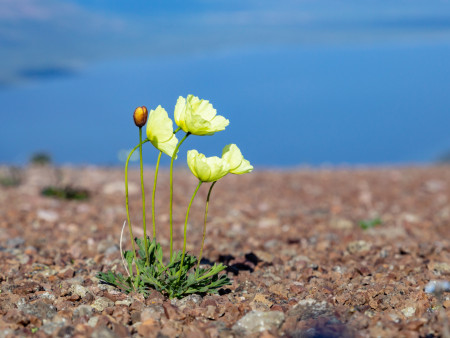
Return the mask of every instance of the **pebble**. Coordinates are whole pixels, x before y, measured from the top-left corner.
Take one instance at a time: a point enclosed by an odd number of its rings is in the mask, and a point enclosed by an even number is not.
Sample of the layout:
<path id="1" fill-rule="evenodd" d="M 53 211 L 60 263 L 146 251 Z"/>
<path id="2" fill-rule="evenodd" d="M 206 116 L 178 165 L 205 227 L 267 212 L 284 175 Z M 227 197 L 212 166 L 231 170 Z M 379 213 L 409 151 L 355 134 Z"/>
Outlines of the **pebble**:
<path id="1" fill-rule="evenodd" d="M 248 335 L 255 334 L 279 328 L 284 321 L 285 317 L 283 312 L 277 311 L 264 312 L 258 311 L 252 311 L 248 313 L 238 321 L 236 323 L 232 328 L 236 335 Z"/>
<path id="2" fill-rule="evenodd" d="M 183 310 L 187 306 L 189 302 L 193 302 L 195 304 L 199 304 L 202 302 L 202 298 L 200 295 L 194 294 L 192 294 L 188 296 L 181 299 L 176 299 L 176 298 L 171 300 L 171 304 L 176 306 L 181 310 Z"/>
<path id="3" fill-rule="evenodd" d="M 114 306 L 114 301 L 113 303 L 110 299 L 103 297 L 99 297 L 93 302 L 92 307 L 93 308 L 97 310 L 98 312 L 102 312 L 106 308 Z"/>
<path id="4" fill-rule="evenodd" d="M 116 253 L 120 250 L 119 249 L 118 245 L 114 245 L 109 247 L 104 251 L 105 256 L 106 255 L 108 255 Z"/>
<path id="5" fill-rule="evenodd" d="M 129 307 L 133 302 L 134 301 L 130 298 L 127 298 L 123 300 L 119 300 L 115 302 L 116 307 L 118 305 L 125 305 Z"/>
<path id="6" fill-rule="evenodd" d="M 326 315 L 331 313 L 331 309 L 329 307 L 327 302 L 325 301 L 320 302 L 314 299 L 309 298 L 299 301 L 297 305 L 295 305 L 293 309 L 289 311 L 288 315 L 297 317 L 298 321 L 302 320 L 315 319 L 321 316 Z"/>
<path id="7" fill-rule="evenodd" d="M 179 308 L 167 302 L 163 304 L 163 307 L 165 315 L 169 320 L 181 320 L 185 319 L 186 315 L 185 314 L 181 312 Z"/>
<path id="8" fill-rule="evenodd" d="M 95 327 L 97 324 L 99 318 L 97 315 L 96 317 L 92 317 L 88 320 L 87 325 L 92 326 L 90 327 Z"/>
<path id="9" fill-rule="evenodd" d="M 116 333 L 109 329 L 105 326 L 100 326 L 94 330 L 91 335 L 91 338 L 118 338 L 118 336 Z"/>
<path id="10" fill-rule="evenodd" d="M 440 281 L 432 280 L 425 286 L 424 291 L 427 293 L 431 293 L 436 295 L 440 295 L 444 292 L 450 292 L 450 281 Z"/>
<path id="11" fill-rule="evenodd" d="M 44 221 L 51 222 L 56 222 L 59 218 L 59 217 L 58 213 L 54 212 L 55 211 L 39 209 L 37 212 L 37 218 Z"/>
<path id="12" fill-rule="evenodd" d="M 273 304 L 274 303 L 267 299 L 265 295 L 261 294 L 257 293 L 259 294 L 256 294 L 252 302 L 250 303 L 250 307 L 255 310 L 260 309 L 269 309 Z"/>
<path id="13" fill-rule="evenodd" d="M 336 219 L 332 219 L 330 222 L 330 227 L 334 229 L 343 230 L 352 229 L 353 227 L 353 222 L 347 219 L 337 218 Z"/>
<path id="14" fill-rule="evenodd" d="M 371 249 L 371 244 L 366 242 L 367 241 L 360 240 L 358 241 L 354 241 L 348 244 L 347 249 L 347 251 L 351 254 L 353 254 L 368 251 Z"/>
<path id="15" fill-rule="evenodd" d="M 164 309 L 162 305 L 156 304 L 145 307 L 141 313 L 141 321 L 144 322 L 150 319 L 157 320 L 159 321 L 164 313 Z"/>
<path id="16" fill-rule="evenodd" d="M 71 293 L 79 296 L 82 298 L 84 298 L 87 294 L 89 291 L 88 289 L 78 284 L 74 284 L 70 287 L 69 292 L 71 292 Z"/>
<path id="17" fill-rule="evenodd" d="M 37 302 L 29 304 L 22 304 L 18 306 L 19 310 L 26 314 L 34 316 L 42 320 L 43 319 L 50 319 L 54 317 L 57 311 L 54 305 L 47 304 L 41 301 L 37 301 Z"/>
<path id="18" fill-rule="evenodd" d="M 55 331 L 61 328 L 65 325 L 65 321 L 55 322 L 48 321 L 44 321 L 44 323 L 41 327 L 40 330 L 48 335 L 52 335 Z"/>
<path id="19" fill-rule="evenodd" d="M 272 254 L 264 251 L 258 250 L 257 251 L 256 249 L 255 254 L 259 260 L 260 260 L 267 263 L 273 263 L 274 257 Z"/>
<path id="20" fill-rule="evenodd" d="M 409 318 L 410 317 L 411 317 L 415 314 L 416 310 L 414 307 L 408 307 L 401 310 L 401 311 L 405 317 Z"/>
<path id="21" fill-rule="evenodd" d="M 121 194 L 123 195 L 125 191 L 125 186 L 123 181 L 115 181 L 104 185 L 102 191 L 103 194 L 110 195 Z M 130 196 L 139 192 L 139 188 L 135 183 L 129 182 L 128 185 L 128 192 Z"/>
<path id="22" fill-rule="evenodd" d="M 75 319 L 83 316 L 87 316 L 89 317 L 91 316 L 93 312 L 93 308 L 91 306 L 87 305 L 81 305 L 74 309 L 73 314 L 73 318 Z"/>
<path id="23" fill-rule="evenodd" d="M 21 237 L 17 237 L 9 239 L 6 242 L 6 246 L 9 248 L 17 248 L 24 244 L 25 242 L 25 240 Z"/>
<path id="24" fill-rule="evenodd" d="M 431 270 L 438 274 L 450 274 L 450 264 L 442 262 L 437 262 L 430 265 Z"/>

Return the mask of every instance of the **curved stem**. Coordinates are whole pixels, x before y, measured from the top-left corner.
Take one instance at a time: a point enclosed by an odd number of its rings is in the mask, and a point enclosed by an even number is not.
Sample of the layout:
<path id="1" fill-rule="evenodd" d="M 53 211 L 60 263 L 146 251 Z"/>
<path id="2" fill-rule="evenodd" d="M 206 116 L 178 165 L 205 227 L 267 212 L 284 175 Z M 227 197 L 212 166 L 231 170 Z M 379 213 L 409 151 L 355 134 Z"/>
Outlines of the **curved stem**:
<path id="1" fill-rule="evenodd" d="M 146 259 L 147 266 L 149 264 L 148 249 L 147 237 L 146 226 L 146 217 L 145 196 L 144 185 L 143 172 L 143 168 L 142 147 L 142 127 L 139 127 L 139 138 L 140 166 L 140 176 L 141 184 L 143 212 L 143 222 L 144 240 Z"/>
<path id="2" fill-rule="evenodd" d="M 134 241 L 134 237 L 133 235 L 129 212 L 129 204 L 128 183 L 128 167 L 129 161 L 132 155 L 137 148 L 150 140 L 147 139 L 142 142 L 141 142 L 136 146 L 130 152 L 127 158 L 125 166 L 125 188 L 126 208 L 127 220 L 129 228 L 131 242 L 132 244 L 133 252 L 135 261 L 137 261 L 135 246 Z M 137 273 L 139 276 L 139 270 L 137 264 L 136 267 Z"/>
<path id="3" fill-rule="evenodd" d="M 202 256 L 205 238 L 206 236 L 206 231 L 207 219 L 209 203 L 211 193 L 213 188 L 217 181 L 214 181 L 211 185 L 209 189 L 206 201 L 206 206 L 205 210 L 204 223 L 203 234 L 200 252 L 198 260 L 197 268 L 197 272 L 198 271 L 200 264 Z"/>
<path id="4" fill-rule="evenodd" d="M 170 170 L 170 208 L 169 212 L 170 230 L 170 261 L 172 260 L 173 248 L 173 195 L 173 164 L 176 156 L 181 145 L 190 134 L 188 131 L 186 134 L 180 141 L 177 145 L 175 149 L 171 159 Z"/>
<path id="5" fill-rule="evenodd" d="M 200 180 L 192 196 L 187 209 L 184 227 L 184 232 L 183 249 L 181 261 L 180 266 L 180 273 L 178 279 L 179 280 L 180 280 L 182 269 L 184 261 L 185 254 L 186 250 L 186 241 L 187 225 L 190 209 L 194 199 L 200 187 L 203 182 L 201 181 Z"/>
<path id="6" fill-rule="evenodd" d="M 152 195 L 152 213 L 153 233 L 153 239 L 156 240 L 156 231 L 155 212 L 155 199 L 156 191 L 157 179 L 159 168 L 160 160 L 162 155 L 162 151 L 160 151 L 157 161 L 155 172 L 154 183 Z"/>

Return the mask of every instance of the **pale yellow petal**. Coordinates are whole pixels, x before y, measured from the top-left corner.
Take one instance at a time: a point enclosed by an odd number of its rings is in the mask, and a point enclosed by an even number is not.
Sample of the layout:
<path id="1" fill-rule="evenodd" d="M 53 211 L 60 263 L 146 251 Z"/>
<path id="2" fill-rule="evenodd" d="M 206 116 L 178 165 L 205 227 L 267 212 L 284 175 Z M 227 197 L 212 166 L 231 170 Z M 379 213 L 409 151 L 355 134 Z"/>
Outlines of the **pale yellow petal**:
<path id="1" fill-rule="evenodd" d="M 195 170 L 199 179 L 204 182 L 208 182 L 211 175 L 211 169 L 208 164 L 204 155 L 202 154 L 198 154 L 200 155 L 196 157 L 195 164 Z"/>
<path id="2" fill-rule="evenodd" d="M 178 140 L 174 134 L 170 140 L 169 140 L 158 144 L 157 148 L 161 151 L 168 155 L 168 156 L 172 157 L 176 147 L 178 143 Z M 175 156 L 175 160 L 177 157 L 178 156 Z"/>
<path id="3" fill-rule="evenodd" d="M 187 162 L 189 167 L 191 171 L 197 178 L 203 182 L 209 182 L 216 181 L 226 175 L 229 171 L 229 165 L 222 159 L 216 156 L 212 157 L 205 157 L 205 155 L 199 153 L 195 150 L 189 150 L 187 156 Z"/>
<path id="4" fill-rule="evenodd" d="M 177 101 L 174 112 L 174 116 L 175 122 L 183 131 L 188 132 L 188 130 L 186 124 L 186 115 L 187 109 L 186 100 L 182 97 L 180 96 Z"/>
<path id="5" fill-rule="evenodd" d="M 242 162 L 244 158 L 243 157 L 239 148 L 234 144 L 230 144 L 230 145 L 225 146 L 222 152 L 222 158 L 229 164 L 230 170 L 231 171 L 238 167 Z"/>
<path id="6" fill-rule="evenodd" d="M 222 157 L 224 161 L 228 163 L 230 168 L 229 172 L 233 174 L 242 174 L 250 172 L 253 170 L 253 166 L 251 166 L 249 161 L 245 160 L 239 148 L 234 144 L 229 145 L 225 146 L 222 153 Z"/>
<path id="7" fill-rule="evenodd" d="M 168 116 L 166 110 L 159 105 L 155 110 L 151 110 L 148 120 L 147 127 L 147 136 L 150 141 L 155 140 L 159 142 L 163 142 L 169 140 L 173 135 L 173 124 L 172 120 Z"/>
<path id="8" fill-rule="evenodd" d="M 228 174 L 229 170 L 229 165 L 224 161 L 220 158 L 215 156 L 207 158 L 207 162 L 209 167 L 210 167 L 210 172 L 209 182 L 216 181 Z"/>
<path id="9" fill-rule="evenodd" d="M 198 154 L 197 150 L 189 150 L 187 153 L 187 160 L 188 166 L 193 174 L 198 178 L 198 175 L 196 169 L 196 159 L 198 155 Z"/>
<path id="10" fill-rule="evenodd" d="M 148 138 L 153 145 L 158 149 L 170 156 L 172 156 L 176 146 L 178 142 L 177 138 L 173 135 L 173 123 L 164 108 L 158 106 L 155 110 L 151 110 L 149 115 L 146 132 Z"/>
<path id="11" fill-rule="evenodd" d="M 229 123 L 229 121 L 222 116 L 216 115 L 217 112 L 209 101 L 205 100 L 200 100 L 199 98 L 189 94 L 186 99 L 180 97 L 175 108 L 175 122 L 186 132 L 196 135 L 211 135 L 216 132 L 224 130 Z"/>
<path id="12" fill-rule="evenodd" d="M 232 170 L 230 170 L 230 173 L 235 174 L 243 174 L 251 172 L 254 168 L 253 167 L 248 160 L 244 159 L 243 160 L 240 165 L 236 168 Z"/>

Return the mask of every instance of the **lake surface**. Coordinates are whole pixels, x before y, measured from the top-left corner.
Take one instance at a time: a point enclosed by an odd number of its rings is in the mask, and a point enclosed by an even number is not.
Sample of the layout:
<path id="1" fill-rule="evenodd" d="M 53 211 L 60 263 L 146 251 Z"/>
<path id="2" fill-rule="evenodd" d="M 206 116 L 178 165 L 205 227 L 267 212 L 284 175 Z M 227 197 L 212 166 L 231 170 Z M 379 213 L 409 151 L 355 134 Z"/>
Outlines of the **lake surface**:
<path id="1" fill-rule="evenodd" d="M 229 33 L 215 21 L 212 25 L 206 19 L 196 26 L 191 38 L 186 37 L 185 43 L 165 47 L 164 41 L 174 42 L 182 31 L 164 40 L 164 29 L 160 33 L 161 39 L 149 39 L 140 53 L 119 54 L 126 45 L 118 45 L 115 50 L 111 41 L 104 44 L 111 53 L 108 57 L 92 50 L 79 40 L 74 40 L 73 54 L 77 49 L 92 56 L 80 63 L 55 62 L 68 58 L 49 45 L 29 60 L 16 59 L 27 65 L 4 79 L 0 91 L 0 163 L 24 164 L 32 153 L 39 151 L 48 151 L 57 163 L 119 165 L 118 152 L 134 147 L 138 140 L 137 129 L 131 120 L 135 106 L 145 105 L 151 109 L 161 104 L 173 118 L 173 109 L 178 97 L 192 94 L 211 101 L 219 113 L 230 120 L 230 127 L 212 137 L 190 137 L 182 147 L 181 156 L 182 161 L 188 149 L 196 148 L 208 156 L 219 155 L 226 144 L 236 143 L 251 162 L 257 166 L 284 167 L 308 164 L 312 165 L 425 163 L 433 161 L 450 148 L 450 58 L 449 19 L 435 14 L 430 19 L 378 21 L 372 25 L 366 20 L 362 29 L 353 21 L 343 17 L 338 26 L 334 21 L 310 24 L 306 29 L 299 29 L 295 20 L 281 26 L 272 22 L 274 35 L 268 34 L 271 27 L 245 26 L 242 33 L 248 37 L 235 42 L 231 37 L 239 36 L 239 29 Z M 46 65 L 34 66 L 46 49 L 50 55 L 60 55 Z M 147 145 L 145 153 L 146 164 L 153 165 L 157 152 Z M 12 47 L 3 42 L 4 51 L 10 52 L 6 61 L 13 65 Z M 205 31 L 212 26 L 220 39 L 219 43 Z M 259 32 L 267 34 L 267 43 L 255 39 Z M 367 12 L 361 8 L 352 12 L 352 18 L 356 17 Z M 332 40 L 333 24 L 337 25 L 339 36 Z M 171 10 L 163 6 L 162 13 L 166 15 Z M 307 42 L 308 28 L 313 40 Z M 17 50 L 27 51 L 27 44 Z M 12 66 L 2 72 L 5 77 Z M 345 22 L 353 22 L 350 28 Z M 115 14 L 122 13 L 117 7 Z M 199 46 L 192 43 L 199 40 Z"/>

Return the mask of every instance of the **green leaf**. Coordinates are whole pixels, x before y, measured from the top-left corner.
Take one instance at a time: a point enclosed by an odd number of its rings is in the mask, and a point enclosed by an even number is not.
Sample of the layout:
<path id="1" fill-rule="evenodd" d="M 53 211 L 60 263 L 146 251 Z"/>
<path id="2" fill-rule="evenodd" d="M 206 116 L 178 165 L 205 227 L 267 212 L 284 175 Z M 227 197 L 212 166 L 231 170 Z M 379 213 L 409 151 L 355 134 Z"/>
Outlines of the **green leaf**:
<path id="1" fill-rule="evenodd" d="M 379 217 L 367 220 L 363 220 L 359 222 L 359 226 L 364 230 L 375 227 L 382 224 L 382 221 Z"/>

